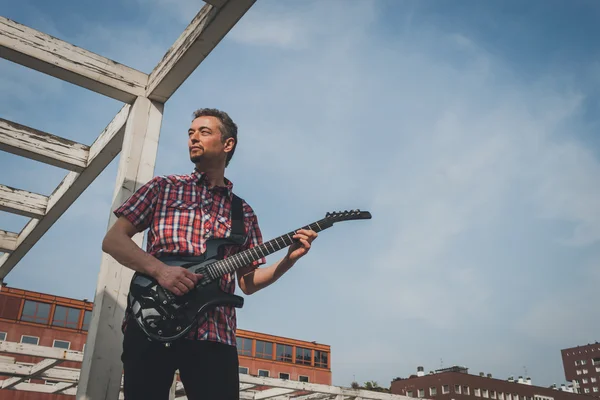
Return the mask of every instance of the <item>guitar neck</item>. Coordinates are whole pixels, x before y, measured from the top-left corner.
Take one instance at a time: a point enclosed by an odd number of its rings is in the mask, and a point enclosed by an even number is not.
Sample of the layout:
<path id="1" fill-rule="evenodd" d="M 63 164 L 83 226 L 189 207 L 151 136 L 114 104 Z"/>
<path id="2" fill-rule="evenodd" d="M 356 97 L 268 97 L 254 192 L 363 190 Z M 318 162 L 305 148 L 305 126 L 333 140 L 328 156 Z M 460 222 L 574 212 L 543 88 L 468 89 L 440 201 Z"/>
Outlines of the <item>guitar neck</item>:
<path id="1" fill-rule="evenodd" d="M 210 276 L 216 278 L 228 273 L 232 273 L 238 269 L 251 264 L 251 263 L 292 245 L 296 239 L 292 239 L 296 231 L 292 231 L 271 240 L 260 245 L 235 254 L 212 264 L 207 268 Z M 304 229 L 319 232 L 333 226 L 330 222 L 323 219 L 299 229 Z"/>

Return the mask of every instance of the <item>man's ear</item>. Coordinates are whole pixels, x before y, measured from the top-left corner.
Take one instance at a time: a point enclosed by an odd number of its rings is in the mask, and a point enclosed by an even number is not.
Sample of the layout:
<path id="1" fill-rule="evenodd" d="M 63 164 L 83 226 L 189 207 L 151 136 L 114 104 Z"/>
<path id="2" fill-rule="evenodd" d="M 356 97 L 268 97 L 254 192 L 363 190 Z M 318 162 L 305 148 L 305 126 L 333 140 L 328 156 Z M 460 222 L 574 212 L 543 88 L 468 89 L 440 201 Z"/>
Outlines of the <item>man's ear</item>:
<path id="1" fill-rule="evenodd" d="M 235 145 L 236 140 L 232 137 L 230 137 L 225 140 L 224 147 L 225 151 L 228 152 L 232 151 Z"/>

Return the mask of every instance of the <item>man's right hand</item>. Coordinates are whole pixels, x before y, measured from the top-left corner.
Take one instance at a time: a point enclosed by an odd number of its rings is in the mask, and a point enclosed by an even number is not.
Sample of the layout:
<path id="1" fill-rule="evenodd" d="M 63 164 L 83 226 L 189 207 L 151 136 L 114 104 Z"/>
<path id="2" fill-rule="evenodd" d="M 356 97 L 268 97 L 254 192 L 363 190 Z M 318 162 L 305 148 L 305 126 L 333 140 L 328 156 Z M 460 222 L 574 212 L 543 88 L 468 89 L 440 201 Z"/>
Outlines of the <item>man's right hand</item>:
<path id="1" fill-rule="evenodd" d="M 158 272 L 156 278 L 160 286 L 170 291 L 175 295 L 180 296 L 188 292 L 194 288 L 203 275 L 201 274 L 195 274 L 182 267 L 164 265 Z"/>

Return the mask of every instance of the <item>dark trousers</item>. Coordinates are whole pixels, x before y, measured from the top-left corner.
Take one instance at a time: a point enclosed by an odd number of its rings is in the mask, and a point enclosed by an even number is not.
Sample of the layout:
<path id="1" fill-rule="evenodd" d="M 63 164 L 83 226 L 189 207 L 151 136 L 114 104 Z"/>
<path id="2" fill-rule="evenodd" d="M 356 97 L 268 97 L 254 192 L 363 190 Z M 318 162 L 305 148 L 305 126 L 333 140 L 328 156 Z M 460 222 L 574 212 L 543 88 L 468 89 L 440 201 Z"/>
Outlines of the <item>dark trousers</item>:
<path id="1" fill-rule="evenodd" d="M 122 359 L 124 367 L 124 392 L 125 400 L 168 400 L 170 388 L 173 382 L 175 370 L 179 369 L 180 377 L 189 400 L 239 400 L 239 365 L 236 347 L 220 343 L 206 341 L 183 339 L 174 342 L 168 347 L 161 343 L 155 342 L 150 342 L 134 321 L 129 320 L 124 335 Z"/>

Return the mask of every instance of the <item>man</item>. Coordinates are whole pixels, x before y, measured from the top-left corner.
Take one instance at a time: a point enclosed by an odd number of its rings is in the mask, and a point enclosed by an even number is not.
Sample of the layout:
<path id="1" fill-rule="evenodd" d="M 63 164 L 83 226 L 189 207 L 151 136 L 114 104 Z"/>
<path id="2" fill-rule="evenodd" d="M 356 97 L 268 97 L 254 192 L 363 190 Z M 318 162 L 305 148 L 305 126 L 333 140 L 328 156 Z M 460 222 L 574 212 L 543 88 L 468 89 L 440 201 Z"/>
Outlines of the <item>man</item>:
<path id="1" fill-rule="evenodd" d="M 182 295 L 192 289 L 201 277 L 183 268 L 168 266 L 160 260 L 167 255 L 195 256 L 204 253 L 206 239 L 227 237 L 231 231 L 232 184 L 225 176 L 225 169 L 233 156 L 237 143 L 237 126 L 226 113 L 215 109 L 201 109 L 196 111 L 188 133 L 189 156 L 195 167 L 191 174 L 156 177 L 142 187 L 113 213 L 119 218 L 103 239 L 102 249 L 123 265 L 133 270 L 154 277 L 162 287 L 177 295 Z M 148 340 L 126 310 L 122 359 L 124 367 L 124 392 L 126 400 L 167 400 L 175 371 L 178 369 L 189 400 L 226 400 L 239 398 L 238 360 L 235 335 L 236 327 L 235 308 L 221 306 L 200 317 L 197 326 L 188 336 L 174 342 L 169 346 Z M 297 241 L 282 259 L 268 267 L 257 268 L 266 261 L 260 260 L 221 278 L 220 285 L 225 292 L 234 293 L 236 280 L 241 290 L 248 296 L 274 283 L 308 252 L 317 234 L 313 231 L 299 230 L 294 237 Z M 243 245 L 230 248 L 227 255 L 262 244 L 262 238 L 256 215 L 251 207 L 243 200 L 244 226 L 247 240 Z M 145 252 L 131 240 L 132 236 L 148 228 L 147 247 Z"/>

